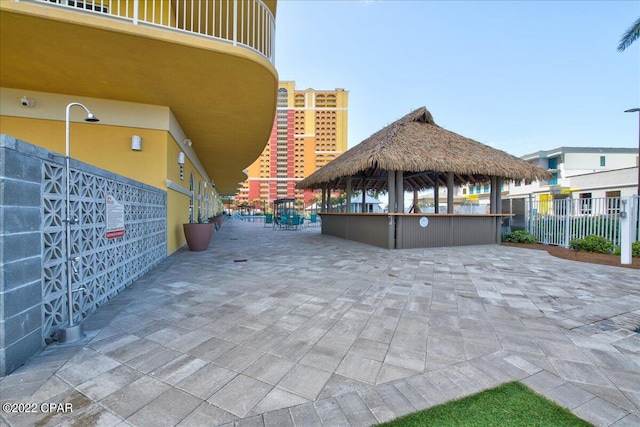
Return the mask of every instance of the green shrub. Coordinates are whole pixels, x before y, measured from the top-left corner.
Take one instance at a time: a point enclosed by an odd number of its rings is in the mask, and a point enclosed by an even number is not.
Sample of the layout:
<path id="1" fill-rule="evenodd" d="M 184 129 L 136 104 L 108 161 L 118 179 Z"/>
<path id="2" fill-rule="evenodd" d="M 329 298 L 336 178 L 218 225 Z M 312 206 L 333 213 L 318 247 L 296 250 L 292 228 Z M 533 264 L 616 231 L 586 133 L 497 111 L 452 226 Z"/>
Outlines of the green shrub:
<path id="1" fill-rule="evenodd" d="M 572 239 L 569 244 L 569 248 L 579 251 L 583 251 L 595 253 L 611 253 L 613 249 L 613 243 L 605 238 L 601 236 L 593 235 L 589 235 L 582 239 Z"/>
<path id="2" fill-rule="evenodd" d="M 640 257 L 640 241 L 637 241 L 632 243 L 632 257 Z M 613 253 L 615 255 L 621 255 L 621 248 L 617 246 Z"/>
<path id="3" fill-rule="evenodd" d="M 533 235 L 529 233 L 524 230 L 515 230 L 502 235 L 502 242 L 519 243 L 524 243 L 533 244 L 538 242 L 537 238 Z"/>

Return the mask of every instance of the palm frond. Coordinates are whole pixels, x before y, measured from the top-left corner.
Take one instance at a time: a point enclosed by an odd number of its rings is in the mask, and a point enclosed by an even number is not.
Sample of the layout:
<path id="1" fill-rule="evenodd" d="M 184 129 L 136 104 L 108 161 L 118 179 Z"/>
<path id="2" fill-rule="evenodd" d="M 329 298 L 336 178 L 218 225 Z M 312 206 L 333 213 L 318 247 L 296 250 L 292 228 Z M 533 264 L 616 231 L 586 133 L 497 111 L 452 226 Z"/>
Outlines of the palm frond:
<path id="1" fill-rule="evenodd" d="M 640 37 L 640 17 L 627 31 L 620 40 L 620 43 L 617 48 L 618 52 L 622 52 L 627 48 Z"/>

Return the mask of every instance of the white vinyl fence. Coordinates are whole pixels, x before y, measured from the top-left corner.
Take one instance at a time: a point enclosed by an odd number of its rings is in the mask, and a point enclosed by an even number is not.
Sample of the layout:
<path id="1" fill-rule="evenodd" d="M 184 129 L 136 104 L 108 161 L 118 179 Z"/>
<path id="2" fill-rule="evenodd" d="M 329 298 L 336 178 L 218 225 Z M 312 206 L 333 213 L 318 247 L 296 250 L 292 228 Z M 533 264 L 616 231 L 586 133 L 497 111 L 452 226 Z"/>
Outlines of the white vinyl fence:
<path id="1" fill-rule="evenodd" d="M 620 246 L 621 240 L 620 214 L 637 219 L 632 222 L 635 231 L 635 235 L 637 240 L 640 232 L 638 225 L 638 197 L 633 195 L 632 212 L 629 211 L 625 198 L 615 197 L 574 199 L 570 198 L 545 201 L 524 200 L 522 213 L 513 210 L 518 204 L 507 203 L 509 207 L 515 215 L 519 218 L 523 229 L 536 236 L 540 243 L 569 247 L 570 240 L 591 235 L 601 236 L 614 243 L 615 248 Z"/>

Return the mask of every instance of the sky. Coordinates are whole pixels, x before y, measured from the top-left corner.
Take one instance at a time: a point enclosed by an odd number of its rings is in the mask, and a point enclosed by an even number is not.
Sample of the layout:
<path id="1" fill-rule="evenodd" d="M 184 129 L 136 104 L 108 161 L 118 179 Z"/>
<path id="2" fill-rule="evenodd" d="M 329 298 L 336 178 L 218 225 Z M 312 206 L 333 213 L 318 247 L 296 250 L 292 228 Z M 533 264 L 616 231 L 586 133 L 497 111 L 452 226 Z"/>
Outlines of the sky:
<path id="1" fill-rule="evenodd" d="M 620 38 L 640 16 L 640 1 L 462 1 L 280 0 L 277 5 L 275 65 L 281 81 L 296 81 L 296 89 L 332 90 L 341 87 L 349 92 L 348 147 L 352 147 L 387 125 L 422 106 L 429 110 L 438 126 L 517 156 L 558 147 L 639 147 L 639 113 L 623 113 L 627 109 L 640 107 L 640 39 L 620 54 L 617 49 Z"/>

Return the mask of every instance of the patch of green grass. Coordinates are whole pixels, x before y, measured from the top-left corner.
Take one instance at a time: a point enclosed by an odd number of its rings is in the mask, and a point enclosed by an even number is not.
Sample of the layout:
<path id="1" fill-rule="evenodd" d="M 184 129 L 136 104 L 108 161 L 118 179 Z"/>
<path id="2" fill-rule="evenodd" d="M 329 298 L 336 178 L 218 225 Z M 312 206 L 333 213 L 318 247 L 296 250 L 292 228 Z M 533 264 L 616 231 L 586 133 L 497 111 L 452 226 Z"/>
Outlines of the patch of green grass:
<path id="1" fill-rule="evenodd" d="M 592 425 L 577 417 L 570 412 L 534 392 L 519 382 L 511 382 L 483 392 L 405 416 L 381 425 L 387 427 L 415 427 L 436 426 L 493 427 L 498 426 L 521 427 L 546 426 L 553 427 L 576 426 L 584 427 Z"/>

